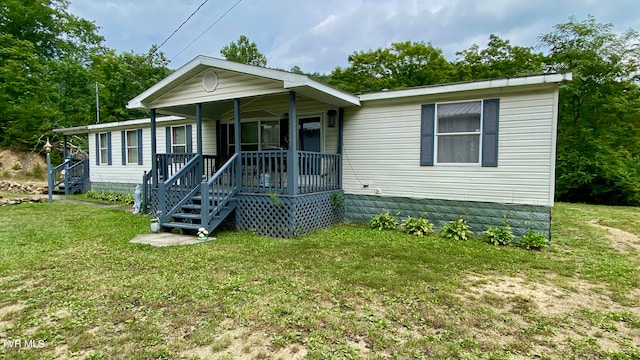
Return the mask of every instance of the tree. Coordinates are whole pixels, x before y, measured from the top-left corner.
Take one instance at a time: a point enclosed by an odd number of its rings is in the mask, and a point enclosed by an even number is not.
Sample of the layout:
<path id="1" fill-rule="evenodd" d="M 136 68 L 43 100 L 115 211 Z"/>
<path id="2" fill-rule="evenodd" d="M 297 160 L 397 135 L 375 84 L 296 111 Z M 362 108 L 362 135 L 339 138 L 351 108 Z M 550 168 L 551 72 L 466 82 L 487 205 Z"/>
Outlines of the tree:
<path id="1" fill-rule="evenodd" d="M 455 64 L 457 80 L 462 81 L 485 79 L 500 78 L 536 74 L 545 71 L 544 67 L 545 57 L 543 53 L 534 53 L 532 47 L 512 46 L 508 40 L 504 40 L 495 34 L 491 34 L 486 48 L 481 49 L 478 45 L 474 44 L 469 49 L 457 52 L 458 59 Z"/>
<path id="2" fill-rule="evenodd" d="M 126 104 L 133 98 L 171 73 L 166 66 L 168 62 L 162 52 L 155 52 L 153 46 L 146 55 L 130 52 L 124 52 L 117 55 L 114 50 L 109 50 L 103 55 L 93 57 L 90 67 L 90 74 L 92 82 L 98 82 L 100 91 L 100 104 L 101 122 L 119 121 L 139 117 L 149 116 L 144 112 L 126 109 Z"/>
<path id="3" fill-rule="evenodd" d="M 640 205 L 640 184 L 637 179 L 640 175 L 640 90 L 638 86 L 638 65 L 640 61 L 640 35 L 632 30 L 619 34 L 614 33 L 612 24 L 599 24 L 592 16 L 581 22 L 572 17 L 568 23 L 556 25 L 553 32 L 540 36 L 540 42 L 549 49 L 549 60 L 555 71 L 573 71 L 574 80 L 560 87 L 561 102 L 559 111 L 556 195 L 559 200 L 611 204 Z"/>
<path id="4" fill-rule="evenodd" d="M 366 52 L 356 52 L 348 57 L 349 66 L 342 68 L 338 67 L 334 69 L 327 81 L 331 84 L 352 92 L 364 92 L 381 91 L 385 89 L 392 89 L 435 84 L 450 81 L 452 77 L 453 65 L 444 58 L 442 50 L 424 42 L 393 42 L 390 47 L 385 49 L 379 48 L 375 50 Z"/>
<path id="5" fill-rule="evenodd" d="M 264 54 L 259 51 L 255 42 L 251 42 L 245 35 L 241 35 L 236 42 L 232 42 L 221 49 L 220 53 L 228 60 L 240 63 L 264 67 L 266 66 L 267 60 Z"/>

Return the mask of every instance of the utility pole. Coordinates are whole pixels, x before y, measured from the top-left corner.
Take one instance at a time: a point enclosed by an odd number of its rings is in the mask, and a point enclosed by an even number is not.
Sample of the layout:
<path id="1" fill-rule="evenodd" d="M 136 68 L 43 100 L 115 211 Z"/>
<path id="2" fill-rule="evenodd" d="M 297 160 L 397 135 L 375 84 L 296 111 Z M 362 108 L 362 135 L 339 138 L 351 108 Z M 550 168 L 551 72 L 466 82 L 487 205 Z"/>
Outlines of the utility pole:
<path id="1" fill-rule="evenodd" d="M 99 101 L 99 91 L 98 82 L 95 82 L 96 101 L 96 123 L 97 125 L 100 121 Z"/>

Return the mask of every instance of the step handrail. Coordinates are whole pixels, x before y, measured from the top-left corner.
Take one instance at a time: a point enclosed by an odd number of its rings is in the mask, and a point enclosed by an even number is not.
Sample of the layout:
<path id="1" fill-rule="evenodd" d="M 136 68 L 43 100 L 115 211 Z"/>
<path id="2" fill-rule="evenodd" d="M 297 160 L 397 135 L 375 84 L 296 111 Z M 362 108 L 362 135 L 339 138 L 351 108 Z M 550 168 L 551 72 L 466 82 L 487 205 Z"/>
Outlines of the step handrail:
<path id="1" fill-rule="evenodd" d="M 195 156 L 186 163 L 180 170 L 175 173 L 168 179 L 158 184 L 159 208 L 160 211 L 167 209 L 158 215 L 159 219 L 161 223 L 166 222 L 172 214 L 176 213 L 194 194 L 198 189 L 198 184 L 202 176 L 201 156 Z M 177 192 L 176 189 L 179 186 L 190 189 L 189 192 L 182 195 L 179 194 L 175 195 L 181 197 L 179 201 L 169 203 L 167 196 L 168 192 Z M 184 181 L 184 185 L 178 183 Z"/>
<path id="2" fill-rule="evenodd" d="M 202 198 L 201 205 L 201 217 L 203 226 L 209 231 L 213 230 L 210 225 L 214 217 L 218 215 L 222 210 L 230 201 L 233 196 L 238 192 L 239 188 L 238 178 L 236 175 L 238 168 L 238 162 L 240 158 L 236 152 L 223 166 L 219 168 L 211 178 L 201 183 L 200 192 Z M 210 206 L 209 198 L 214 195 L 219 195 L 221 198 L 212 209 Z"/>

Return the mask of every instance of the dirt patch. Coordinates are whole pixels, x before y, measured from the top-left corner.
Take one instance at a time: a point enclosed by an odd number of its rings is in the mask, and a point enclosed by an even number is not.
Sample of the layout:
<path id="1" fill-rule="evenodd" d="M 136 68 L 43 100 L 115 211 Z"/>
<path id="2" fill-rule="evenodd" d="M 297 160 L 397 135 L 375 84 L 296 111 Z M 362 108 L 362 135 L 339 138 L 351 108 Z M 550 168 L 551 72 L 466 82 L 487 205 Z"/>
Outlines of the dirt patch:
<path id="1" fill-rule="evenodd" d="M 18 152 L 11 150 L 4 150 L 0 152 L 0 179 L 27 179 L 35 181 L 46 181 L 46 162 L 43 156 L 39 154 L 31 152 Z"/>
<path id="2" fill-rule="evenodd" d="M 211 345 L 203 346 L 185 351 L 180 354 L 181 357 L 197 357 L 203 359 L 231 358 L 236 359 L 302 359 L 307 356 L 308 351 L 303 345 L 297 344 L 290 344 L 284 347 L 274 347 L 271 343 L 271 337 L 265 331 L 256 331 L 252 332 L 244 328 L 235 328 L 226 331 L 215 338 Z"/>
<path id="3" fill-rule="evenodd" d="M 474 302 L 482 301 L 495 312 L 513 318 L 509 327 L 517 331 L 500 331 L 501 345 L 506 345 L 516 340 L 519 332 L 535 324 L 533 318 L 543 316 L 548 318 L 550 322 L 558 321 L 564 325 L 556 328 L 552 335 L 547 335 L 531 351 L 542 353 L 548 352 L 547 344 L 554 344 L 554 352 L 560 349 L 570 351 L 570 344 L 577 339 L 583 338 L 592 339 L 601 349 L 623 351 L 627 346 L 640 347 L 640 329 L 629 325 L 624 319 L 614 320 L 608 316 L 614 313 L 622 314 L 629 313 L 640 318 L 640 307 L 626 307 L 611 300 L 608 290 L 596 285 L 574 279 L 562 286 L 551 283 L 528 282 L 525 278 L 501 276 L 475 276 L 466 277 L 469 288 L 467 292 L 458 296 L 465 301 Z M 477 335 L 479 339 L 495 338 L 495 334 L 479 332 Z"/>
<path id="4" fill-rule="evenodd" d="M 623 253 L 627 253 L 631 252 L 640 253 L 640 245 L 638 236 L 623 230 L 598 224 L 598 220 L 594 219 L 589 221 L 588 224 L 595 227 L 607 231 L 607 237 L 610 241 L 613 248 Z"/>
<path id="5" fill-rule="evenodd" d="M 13 304 L 9 305 L 0 306 L 0 339 L 5 338 L 6 336 L 6 330 L 13 326 L 14 322 L 10 320 L 4 318 L 8 315 L 14 313 L 19 312 L 25 308 L 25 306 L 21 304 Z"/>

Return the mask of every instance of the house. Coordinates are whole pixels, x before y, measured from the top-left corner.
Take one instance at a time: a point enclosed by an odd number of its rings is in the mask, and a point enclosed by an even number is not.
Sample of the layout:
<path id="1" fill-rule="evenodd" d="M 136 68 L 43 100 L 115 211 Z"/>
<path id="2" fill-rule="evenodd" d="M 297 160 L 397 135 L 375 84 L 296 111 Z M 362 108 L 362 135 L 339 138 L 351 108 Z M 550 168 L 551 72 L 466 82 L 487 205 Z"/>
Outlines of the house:
<path id="1" fill-rule="evenodd" d="M 234 212 L 237 228 L 277 237 L 288 237 L 324 227 L 343 219 L 365 221 L 382 210 L 413 217 L 425 214 L 437 227 L 462 215 L 477 233 L 502 222 L 505 216 L 517 234 L 530 229 L 550 234 L 550 212 L 554 202 L 555 157 L 559 83 L 571 80 L 571 74 L 548 74 L 421 87 L 354 95 L 331 87 L 303 75 L 199 56 L 127 103 L 128 108 L 150 110 L 151 118 L 55 130 L 64 135 L 88 134 L 90 153 L 90 183 L 92 188 L 132 192 L 136 184 L 144 184 L 146 200 L 165 228 L 193 229 L 202 226 L 212 230 Z"/>

